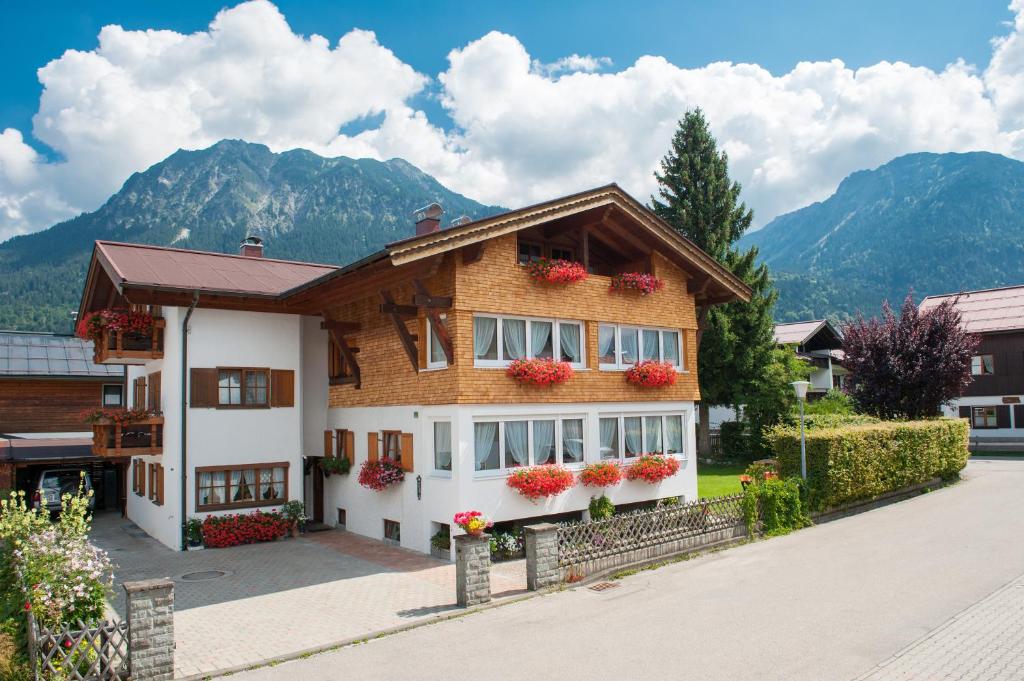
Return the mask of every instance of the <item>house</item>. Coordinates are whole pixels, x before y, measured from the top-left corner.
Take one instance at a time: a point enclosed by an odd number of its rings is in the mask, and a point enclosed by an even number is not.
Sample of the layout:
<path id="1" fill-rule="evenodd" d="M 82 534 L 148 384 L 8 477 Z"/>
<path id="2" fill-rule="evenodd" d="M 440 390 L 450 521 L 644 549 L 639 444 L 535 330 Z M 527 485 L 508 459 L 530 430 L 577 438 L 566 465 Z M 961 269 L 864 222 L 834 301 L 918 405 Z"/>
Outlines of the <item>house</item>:
<path id="1" fill-rule="evenodd" d="M 115 463 L 96 457 L 92 452 L 90 428 L 83 421 L 82 412 L 93 409 L 118 408 L 124 405 L 124 367 L 93 363 L 93 344 L 73 336 L 38 332 L 1 331 L 0 336 L 0 489 L 26 489 L 35 483 L 41 470 L 54 467 L 76 467 L 90 471 L 99 507 L 116 507 L 118 499 L 118 473 Z"/>
<path id="2" fill-rule="evenodd" d="M 574 470 L 597 460 L 628 462 L 640 452 L 657 451 L 680 459 L 680 472 L 656 485 L 629 481 L 607 491 L 614 504 L 629 504 L 669 497 L 697 498 L 693 402 L 699 399 L 696 359 L 697 307 L 750 298 L 748 287 L 614 184 L 476 221 L 460 219 L 441 229 L 441 207 L 433 204 L 418 212 L 414 235 L 343 268 L 263 258 L 259 239 L 246 239 L 238 256 L 149 246 L 96 242 L 79 315 L 126 308 L 153 315 L 153 333 L 147 339 L 105 330 L 97 351 L 101 362 L 127 364 L 134 404 L 154 411 L 143 425 L 97 425 L 109 455 L 130 459 L 135 473 L 128 517 L 169 547 L 181 547 L 183 520 L 192 516 L 278 507 L 285 499 L 303 499 L 314 520 L 428 553 L 434 534 L 449 531 L 454 513 L 476 508 L 500 523 L 581 516 L 595 491 L 581 487 L 532 503 L 505 484 L 511 470 L 520 465 L 555 462 Z M 553 358 L 572 364 L 576 374 L 567 384 L 526 386 L 505 374 L 511 360 L 522 357 Z M 590 275 L 585 280 L 561 285 L 534 281 L 527 265 L 543 257 L 579 261 Z M 640 358 L 672 363 L 677 379 L 670 387 L 642 388 L 625 381 L 625 370 Z M 404 481 L 383 491 L 368 490 L 356 480 L 363 462 L 388 459 L 406 471 Z M 652 294 L 609 290 L 613 275 L 628 272 L 654 274 L 665 286 Z M 344 457 L 353 464 L 350 475 L 322 475 L 323 457 Z"/>
<path id="3" fill-rule="evenodd" d="M 945 415 L 970 419 L 972 440 L 987 443 L 1018 442 L 1024 439 L 1024 299 L 1024 285 L 926 297 L 919 306 L 922 311 L 934 308 L 945 301 L 952 300 L 961 314 L 964 329 L 981 337 L 971 366 L 972 381 L 961 397 L 943 408 Z"/>

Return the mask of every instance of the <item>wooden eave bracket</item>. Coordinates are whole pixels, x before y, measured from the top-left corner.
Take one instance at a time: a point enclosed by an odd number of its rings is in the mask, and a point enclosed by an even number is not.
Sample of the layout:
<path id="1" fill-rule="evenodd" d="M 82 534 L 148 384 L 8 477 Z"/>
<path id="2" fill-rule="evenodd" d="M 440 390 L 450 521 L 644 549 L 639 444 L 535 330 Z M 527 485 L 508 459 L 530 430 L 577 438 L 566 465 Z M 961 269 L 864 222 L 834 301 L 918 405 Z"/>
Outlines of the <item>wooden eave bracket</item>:
<path id="1" fill-rule="evenodd" d="M 400 306 L 396 304 L 389 290 L 383 289 L 378 292 L 381 300 L 381 312 L 385 314 L 390 318 L 413 368 L 415 372 L 419 370 L 418 351 L 416 344 L 417 336 L 409 332 L 405 324 L 406 315 L 402 313 L 402 308 L 411 308 L 414 316 L 419 310 L 413 306 Z"/>
<path id="2" fill-rule="evenodd" d="M 329 385 L 353 385 L 357 389 L 361 389 L 361 371 L 355 355 L 360 351 L 357 347 L 350 346 L 344 336 L 357 331 L 362 327 L 358 323 L 345 321 L 325 319 L 321 324 L 321 328 L 328 330 L 330 337 L 337 346 L 342 357 L 344 366 L 348 372 L 340 376 L 329 376 Z"/>
<path id="3" fill-rule="evenodd" d="M 451 298 L 431 296 L 424 283 L 416 278 L 413 283 L 416 292 L 413 297 L 414 303 L 424 307 L 427 320 L 430 325 L 432 334 L 437 338 L 445 354 L 448 365 L 454 364 L 454 358 L 453 345 L 447 329 L 440 317 L 439 309 L 450 309 L 452 303 Z"/>

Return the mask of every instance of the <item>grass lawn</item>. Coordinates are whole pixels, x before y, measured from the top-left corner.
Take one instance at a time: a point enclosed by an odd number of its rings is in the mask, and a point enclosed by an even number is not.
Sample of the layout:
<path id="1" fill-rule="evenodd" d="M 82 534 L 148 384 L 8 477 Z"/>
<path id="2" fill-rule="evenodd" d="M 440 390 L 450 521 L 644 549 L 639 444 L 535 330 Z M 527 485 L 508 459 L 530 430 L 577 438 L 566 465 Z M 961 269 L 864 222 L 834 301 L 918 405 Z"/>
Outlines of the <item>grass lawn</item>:
<path id="1" fill-rule="evenodd" d="M 730 465 L 698 464 L 698 497 L 705 498 L 728 495 L 743 492 L 738 476 L 745 472 L 746 466 L 742 464 Z"/>

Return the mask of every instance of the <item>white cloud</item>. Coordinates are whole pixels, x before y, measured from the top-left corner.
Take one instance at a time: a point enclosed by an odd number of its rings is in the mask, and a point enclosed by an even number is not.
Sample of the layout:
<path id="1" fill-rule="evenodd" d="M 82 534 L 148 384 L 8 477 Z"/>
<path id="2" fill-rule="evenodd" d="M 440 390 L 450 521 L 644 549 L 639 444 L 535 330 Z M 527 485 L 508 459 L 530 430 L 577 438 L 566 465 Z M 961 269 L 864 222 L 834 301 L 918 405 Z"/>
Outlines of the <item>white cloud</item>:
<path id="1" fill-rule="evenodd" d="M 326 37 L 296 35 L 273 4 L 259 0 L 219 12 L 206 31 L 185 35 L 169 31 L 127 31 L 117 26 L 104 27 L 92 52 L 69 51 L 38 71 L 44 88 L 32 133 L 61 157 L 60 162 L 44 162 L 13 128 L 0 132 L 0 238 L 45 227 L 76 212 L 95 209 L 134 171 L 142 170 L 180 148 L 203 148 L 223 138 L 242 138 L 282 150 L 301 146 L 322 154 L 382 158 L 402 156 L 456 190 L 482 201 L 516 206 L 615 180 L 644 201 L 654 189 L 653 173 L 684 110 L 700 105 L 705 111 L 759 222 L 827 196 L 845 175 L 912 151 L 991 150 L 1024 159 L 1024 0 L 1011 4 L 1015 19 L 1005 35 L 994 39 L 992 61 L 982 71 L 958 61 L 940 71 L 889 61 L 854 70 L 837 60 L 800 64 L 778 77 L 756 64 L 714 63 L 686 70 L 656 56 L 645 56 L 614 72 L 607 58 L 573 54 L 546 64 L 532 58 L 516 37 L 494 32 L 450 52 L 448 69 L 437 76 L 442 103 L 451 120 L 450 132 L 436 127 L 411 102 L 426 91 L 432 80 L 401 61 L 369 32 L 354 29 L 332 44 Z M 351 137 L 338 132 L 346 123 L 383 114 L 379 124 Z"/>

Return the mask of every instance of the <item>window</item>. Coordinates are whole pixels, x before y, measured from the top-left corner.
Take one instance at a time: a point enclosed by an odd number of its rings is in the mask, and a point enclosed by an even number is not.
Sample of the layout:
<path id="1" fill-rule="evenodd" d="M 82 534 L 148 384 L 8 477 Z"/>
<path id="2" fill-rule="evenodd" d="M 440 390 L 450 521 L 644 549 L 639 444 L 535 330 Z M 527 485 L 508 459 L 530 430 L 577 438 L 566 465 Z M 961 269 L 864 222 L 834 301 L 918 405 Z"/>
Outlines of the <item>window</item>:
<path id="1" fill-rule="evenodd" d="M 452 469 L 452 456 L 451 423 L 447 421 L 434 421 L 433 426 L 434 450 L 434 469 L 438 471 L 443 471 L 450 472 Z"/>
<path id="2" fill-rule="evenodd" d="M 551 259 L 557 259 L 571 261 L 575 260 L 574 252 L 573 250 L 564 248 L 552 247 L 551 250 Z"/>
<path id="3" fill-rule="evenodd" d="M 218 401 L 220 406 L 243 407 L 269 407 L 269 369 L 259 369 L 223 368 L 218 370 Z"/>
<path id="4" fill-rule="evenodd" d="M 285 462 L 221 467 L 196 467 L 196 511 L 281 505 L 288 497 L 287 475 L 289 464 Z"/>
<path id="5" fill-rule="evenodd" d="M 496 367 L 507 366 L 513 359 L 528 358 L 554 358 L 580 368 L 584 367 L 584 352 L 585 342 L 582 323 L 577 321 L 489 316 L 474 316 L 474 364 L 479 367 Z"/>
<path id="6" fill-rule="evenodd" d="M 107 384 L 102 386 L 102 403 L 104 407 L 118 407 L 123 406 L 123 386 L 119 384 Z"/>
<path id="7" fill-rule="evenodd" d="M 337 523 L 338 527 L 342 528 L 346 528 L 346 510 L 342 508 L 337 508 Z"/>
<path id="8" fill-rule="evenodd" d="M 140 459 L 134 459 L 132 463 L 133 477 L 133 492 L 139 496 L 145 496 L 146 481 L 145 474 L 145 463 Z"/>
<path id="9" fill-rule="evenodd" d="M 542 248 L 540 244 L 525 242 L 520 241 L 518 245 L 518 260 L 519 264 L 526 264 L 535 261 L 542 259 Z"/>
<path id="10" fill-rule="evenodd" d="M 599 420 L 599 455 L 602 460 L 630 459 L 645 453 L 673 454 L 685 456 L 683 418 L 681 414 L 661 415 L 611 415 L 601 416 Z"/>
<path id="11" fill-rule="evenodd" d="M 998 428 L 998 412 L 995 406 L 987 407 L 973 407 L 972 412 L 972 427 L 981 429 L 988 428 Z"/>
<path id="12" fill-rule="evenodd" d="M 400 543 L 401 537 L 400 522 L 384 519 L 383 523 L 384 529 L 384 540 L 389 542 Z"/>
<path id="13" fill-rule="evenodd" d="M 972 356 L 971 364 L 971 372 L 973 376 L 986 375 L 990 375 L 994 374 L 994 356 L 990 354 Z"/>
<path id="14" fill-rule="evenodd" d="M 506 471 L 517 467 L 558 463 L 570 465 L 583 463 L 585 449 L 584 418 L 551 418 L 511 418 L 502 420 L 480 421 L 474 423 L 474 467 L 476 471 Z"/>
<path id="15" fill-rule="evenodd" d="M 148 497 L 155 505 L 163 505 L 164 501 L 164 470 L 162 464 L 154 463 L 148 464 L 149 476 L 149 493 Z"/>
<path id="16" fill-rule="evenodd" d="M 426 331 L 428 339 L 428 345 L 427 368 L 432 369 L 445 368 L 448 366 L 446 357 L 443 346 L 439 338 L 435 334 L 432 326 L 428 320 L 426 324 Z"/>
<path id="17" fill-rule="evenodd" d="M 678 330 L 646 328 L 601 324 L 599 328 L 599 367 L 604 370 L 615 370 L 628 368 L 639 361 L 659 361 L 668 362 L 681 369 L 683 368 L 681 334 Z"/>
<path id="18" fill-rule="evenodd" d="M 382 431 L 382 439 L 383 443 L 382 454 L 383 458 L 397 464 L 401 462 L 401 431 Z"/>

